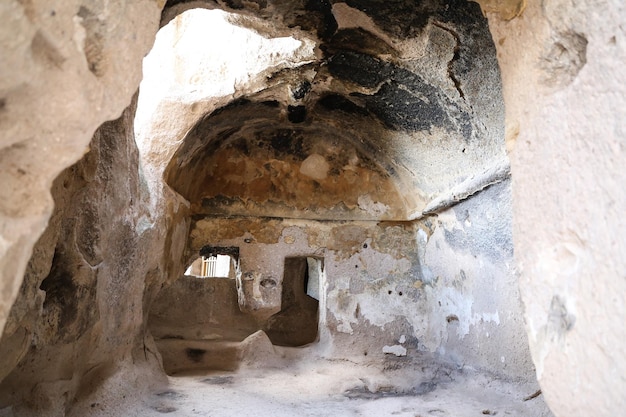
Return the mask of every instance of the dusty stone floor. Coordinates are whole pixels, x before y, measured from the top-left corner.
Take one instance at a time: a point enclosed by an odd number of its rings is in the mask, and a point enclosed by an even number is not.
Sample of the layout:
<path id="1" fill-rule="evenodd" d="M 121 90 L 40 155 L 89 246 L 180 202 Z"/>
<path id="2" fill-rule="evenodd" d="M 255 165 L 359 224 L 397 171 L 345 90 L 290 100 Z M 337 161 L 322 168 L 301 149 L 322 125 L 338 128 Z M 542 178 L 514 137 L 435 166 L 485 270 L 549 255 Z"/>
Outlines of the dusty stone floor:
<path id="1" fill-rule="evenodd" d="M 123 415 L 130 417 L 183 416 L 239 417 L 254 416 L 402 416 L 410 417 L 445 416 L 464 417 L 489 415 L 538 417 L 551 416 L 541 395 L 533 396 L 539 388 L 534 384 L 518 384 L 502 381 L 467 370 L 447 370 L 439 366 L 405 365 L 400 358 L 387 361 L 383 370 L 378 367 L 344 361 L 318 360 L 291 364 L 287 367 L 268 369 L 244 369 L 237 372 L 211 372 L 200 374 L 168 377 L 168 384 L 160 387 L 130 407 L 124 406 Z M 120 415 L 107 404 L 95 404 L 96 415 Z"/>

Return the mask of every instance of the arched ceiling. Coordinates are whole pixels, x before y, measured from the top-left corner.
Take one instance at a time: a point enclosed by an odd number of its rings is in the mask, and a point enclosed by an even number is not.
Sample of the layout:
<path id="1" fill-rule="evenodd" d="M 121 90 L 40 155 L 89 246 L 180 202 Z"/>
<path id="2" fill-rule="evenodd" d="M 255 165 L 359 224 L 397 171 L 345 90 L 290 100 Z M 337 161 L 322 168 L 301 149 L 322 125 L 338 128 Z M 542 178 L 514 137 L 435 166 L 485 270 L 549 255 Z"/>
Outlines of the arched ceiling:
<path id="1" fill-rule="evenodd" d="M 319 60 L 271 75 L 265 90 L 243 97 L 203 116 L 189 132 L 164 173 L 168 184 L 190 202 L 193 214 L 214 215 L 241 215 L 321 219 L 406 220 L 427 206 L 429 202 L 500 160 L 504 156 L 503 109 L 495 52 L 487 26 L 477 4 L 464 1 L 350 1 L 344 2 L 312 1 L 305 2 L 267 1 L 247 2 L 219 1 L 219 7 L 266 18 L 283 31 L 296 25 L 318 36 Z M 186 6 L 170 4 L 170 15 Z"/>
<path id="2" fill-rule="evenodd" d="M 377 156 L 376 143 L 365 135 L 354 136 L 354 128 L 345 128 L 357 118 L 367 124 L 367 112 L 352 103 L 352 107 L 340 101 L 339 96 L 327 96 L 310 107 L 285 105 L 277 101 L 253 101 L 243 98 L 215 112 L 196 125 L 173 160 L 166 174 L 170 185 L 192 203 L 194 213 L 340 219 L 361 218 L 379 218 L 394 219 L 404 217 L 407 207 L 414 203 L 402 187 L 408 174 L 401 171 L 382 153 Z M 342 115 L 336 105 L 342 105 L 349 110 Z"/>

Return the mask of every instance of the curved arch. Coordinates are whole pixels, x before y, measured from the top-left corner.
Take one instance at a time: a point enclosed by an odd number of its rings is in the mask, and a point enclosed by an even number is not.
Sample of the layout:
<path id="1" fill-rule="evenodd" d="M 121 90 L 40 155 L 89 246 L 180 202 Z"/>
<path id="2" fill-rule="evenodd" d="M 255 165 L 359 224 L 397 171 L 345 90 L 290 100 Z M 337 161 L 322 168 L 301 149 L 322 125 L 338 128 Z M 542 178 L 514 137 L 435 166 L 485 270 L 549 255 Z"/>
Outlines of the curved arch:
<path id="1" fill-rule="evenodd" d="M 313 109 L 307 116 L 308 120 L 297 124 L 289 121 L 289 107 L 276 101 L 255 101 L 240 99 L 214 112 L 199 122 L 187 135 L 182 146 L 175 154 L 166 171 L 166 180 L 171 187 L 192 203 L 192 212 L 206 214 L 247 215 L 326 219 L 374 219 L 403 220 L 417 204 L 413 194 L 409 192 L 409 172 L 389 159 L 384 150 L 365 132 L 359 136 L 345 127 L 348 122 L 354 123 L 354 116 L 341 111 L 329 120 L 325 118 L 326 109 Z"/>

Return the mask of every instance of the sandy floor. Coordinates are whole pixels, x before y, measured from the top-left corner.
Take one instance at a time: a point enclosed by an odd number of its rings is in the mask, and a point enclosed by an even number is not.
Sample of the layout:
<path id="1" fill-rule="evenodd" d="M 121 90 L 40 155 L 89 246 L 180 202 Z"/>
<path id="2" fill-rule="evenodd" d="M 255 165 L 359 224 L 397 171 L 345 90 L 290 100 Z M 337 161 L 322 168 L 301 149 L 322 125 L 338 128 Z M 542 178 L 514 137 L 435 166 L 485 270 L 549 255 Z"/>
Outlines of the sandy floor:
<path id="1" fill-rule="evenodd" d="M 381 370 L 365 365 L 359 365 L 344 361 L 319 360 L 305 364 L 297 364 L 281 369 L 246 369 L 233 373 L 225 372 L 169 377 L 169 384 L 156 390 L 132 409 L 125 408 L 124 415 L 129 417 L 184 416 L 238 417 L 281 416 L 379 416 L 419 417 L 440 416 L 467 417 L 488 415 L 542 417 L 551 415 L 545 406 L 542 395 L 529 399 L 539 389 L 533 384 L 513 384 L 466 371 L 449 371 L 433 366 L 408 366 L 392 363 Z"/>

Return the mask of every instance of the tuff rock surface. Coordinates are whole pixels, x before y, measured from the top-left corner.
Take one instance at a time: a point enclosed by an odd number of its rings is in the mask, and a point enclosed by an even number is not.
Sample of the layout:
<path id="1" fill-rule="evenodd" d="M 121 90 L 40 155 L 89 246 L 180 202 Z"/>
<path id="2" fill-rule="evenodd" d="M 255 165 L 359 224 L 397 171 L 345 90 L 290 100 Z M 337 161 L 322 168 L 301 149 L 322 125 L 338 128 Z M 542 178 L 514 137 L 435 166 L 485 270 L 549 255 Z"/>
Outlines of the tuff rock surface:
<path id="1" fill-rule="evenodd" d="M 487 21 L 476 4 L 463 1 L 295 1 L 141 2 L 68 0 L 54 6 L 35 1 L 8 1 L 0 5 L 0 165 L 0 380 L 0 413 L 7 416 L 148 414 L 176 411 L 150 397 L 169 371 L 296 366 L 314 357 L 375 367 L 382 373 L 359 385 L 343 386 L 346 398 L 369 399 L 363 411 L 390 392 L 437 396 L 444 374 L 457 383 L 477 371 L 530 388 L 538 379 L 543 395 L 528 395 L 533 412 L 548 416 L 543 397 L 556 416 L 620 415 L 625 406 L 625 331 L 618 321 L 624 314 L 625 270 L 624 115 L 626 91 L 620 80 L 626 49 L 624 5 L 615 0 L 602 6 L 553 0 L 539 4 L 520 1 L 479 1 Z M 217 252 L 232 254 L 232 277 L 197 279 L 183 274 L 193 260 Z M 130 103 L 141 78 L 141 60 L 148 51 L 161 24 L 155 48 L 147 59 L 140 95 Z M 305 335 L 294 330 L 317 308 L 317 328 Z M 383 382 L 390 374 L 421 368 L 420 378 Z M 218 35 L 210 35 L 193 21 L 210 16 Z M 246 52 L 224 47 L 229 36 L 253 47 Z"/>

